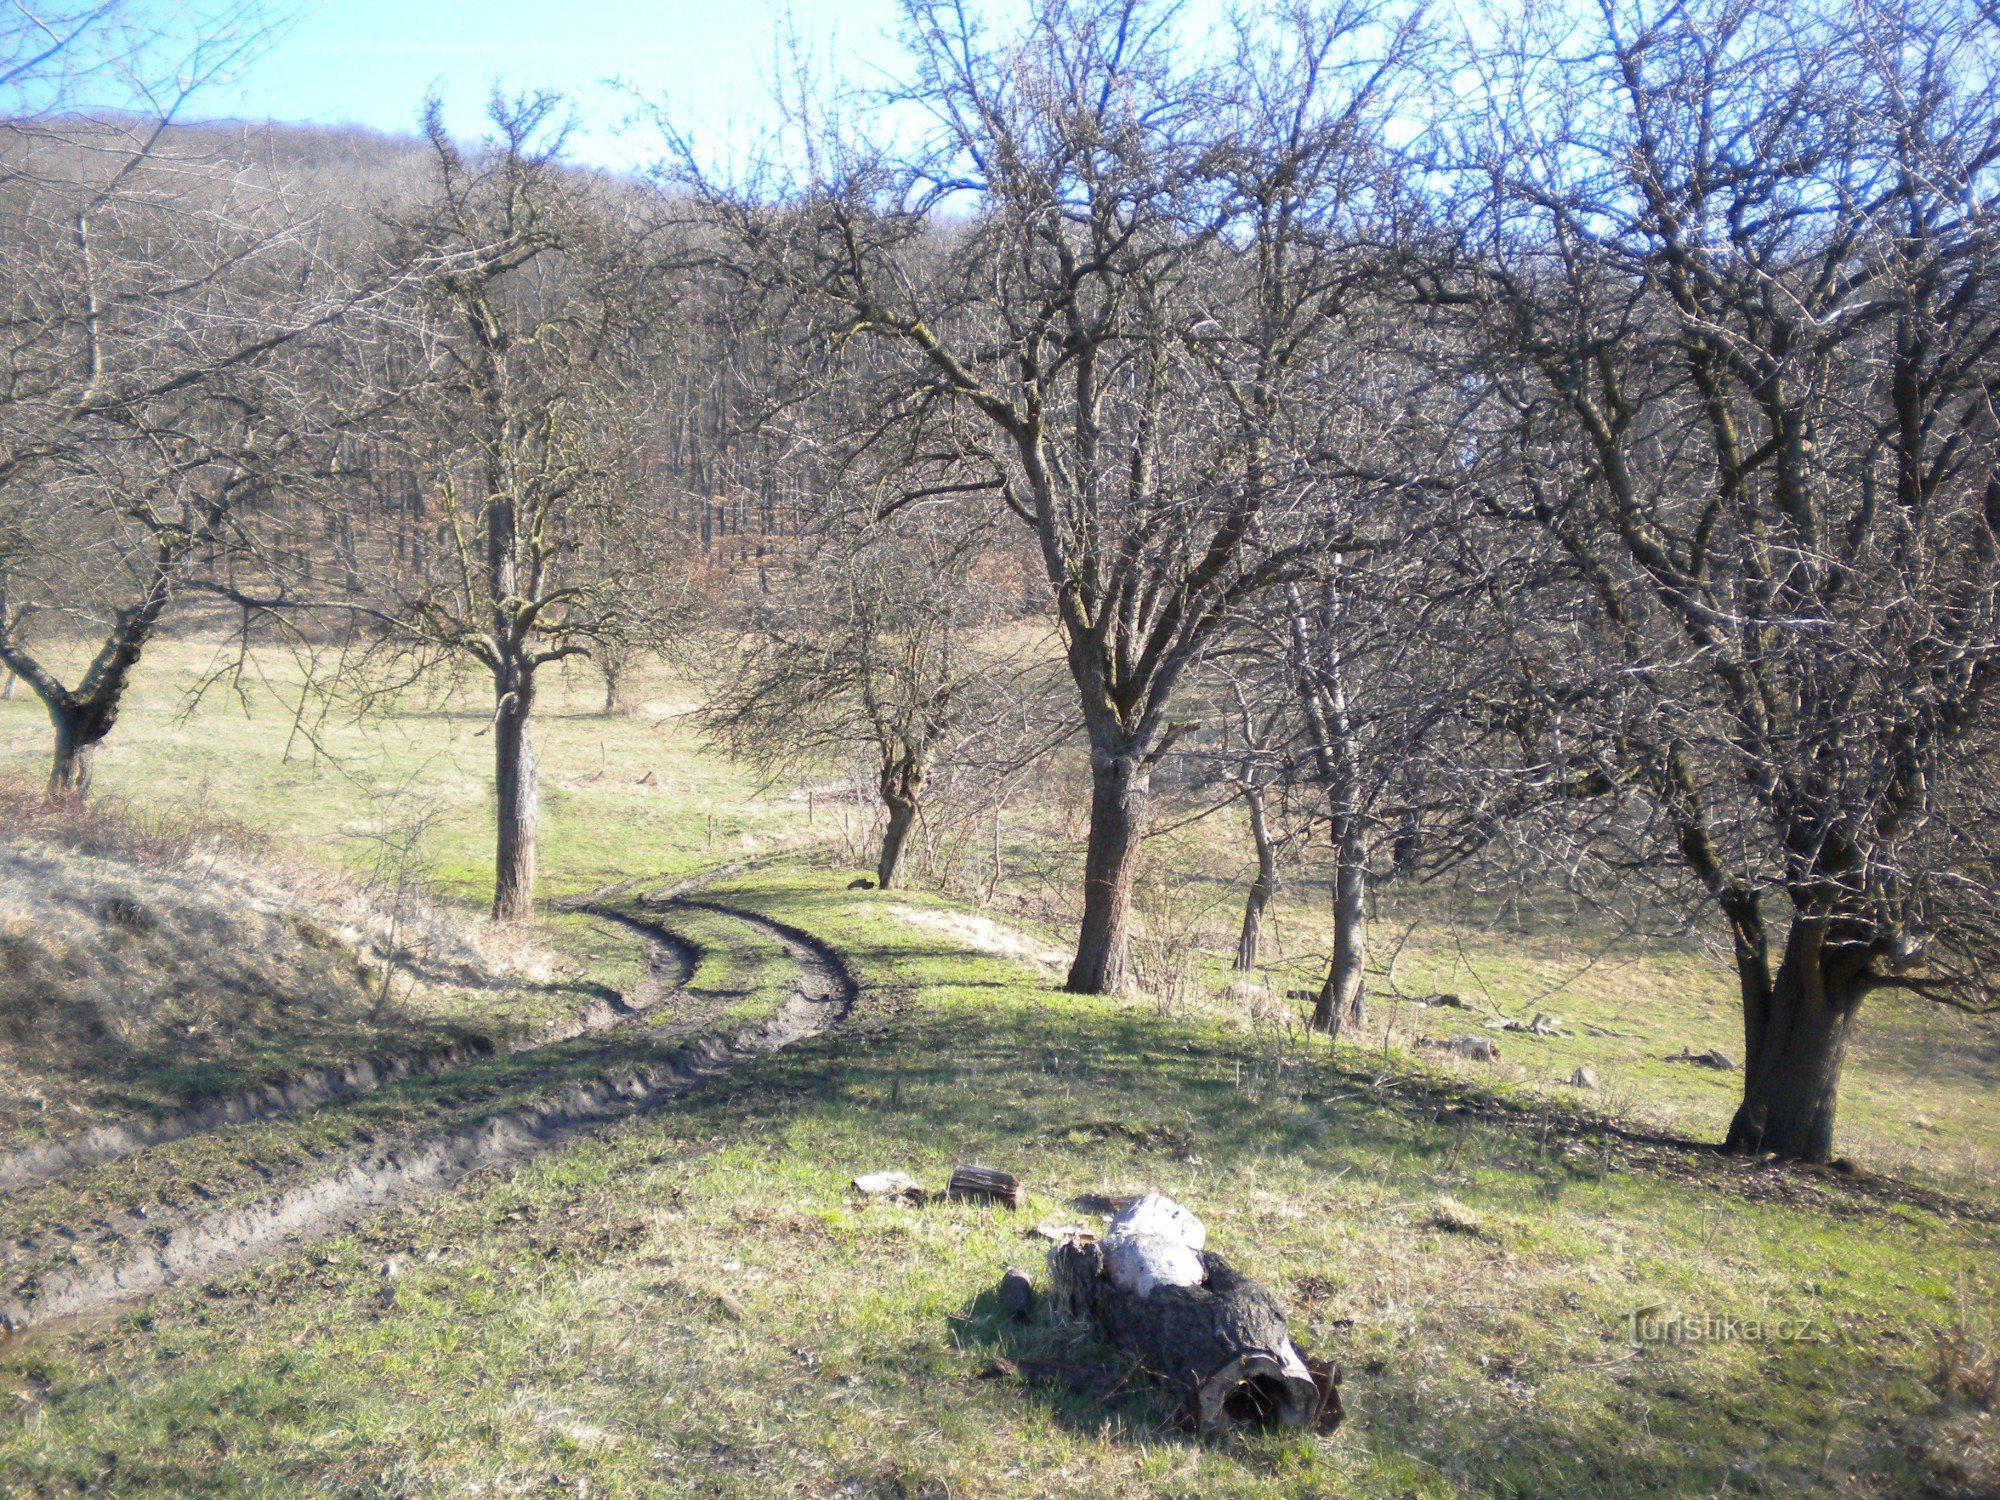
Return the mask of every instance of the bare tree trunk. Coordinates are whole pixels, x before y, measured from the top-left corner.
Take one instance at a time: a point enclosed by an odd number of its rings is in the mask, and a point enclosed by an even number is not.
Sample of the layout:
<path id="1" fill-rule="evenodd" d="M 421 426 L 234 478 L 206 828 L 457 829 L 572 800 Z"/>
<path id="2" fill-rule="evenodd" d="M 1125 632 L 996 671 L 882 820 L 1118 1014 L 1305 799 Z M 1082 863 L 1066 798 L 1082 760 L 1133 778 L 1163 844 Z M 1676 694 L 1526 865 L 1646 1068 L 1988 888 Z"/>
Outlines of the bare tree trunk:
<path id="1" fill-rule="evenodd" d="M 1867 956 L 1827 944 L 1828 919 L 1801 916 L 1794 921 L 1780 966 L 1754 1029 L 1747 1023 L 1743 1100 L 1731 1124 L 1723 1149 L 1743 1153 L 1767 1152 L 1810 1163 L 1830 1160 L 1838 1089 L 1847 1043 L 1869 984 Z"/>
<path id="2" fill-rule="evenodd" d="M 623 673 L 619 668 L 607 666 L 600 661 L 599 665 L 604 679 L 605 691 L 602 712 L 608 716 L 621 714 L 624 708 L 623 695 Z"/>
<path id="3" fill-rule="evenodd" d="M 17 675 L 10 669 L 0 669 L 0 701 L 12 701 L 14 697 Z"/>
<path id="4" fill-rule="evenodd" d="M 888 819 L 878 861 L 877 885 L 879 889 L 887 890 L 892 888 L 907 839 L 915 820 L 916 806 L 913 802 L 899 800 L 888 803 Z"/>
<path id="5" fill-rule="evenodd" d="M 1257 859 L 1257 873 L 1248 891 L 1234 967 L 1237 972 L 1251 972 L 1257 963 L 1263 914 L 1274 891 L 1276 879 L 1276 847 L 1269 830 L 1262 787 L 1245 781 L 1242 792 L 1248 811 L 1252 837 Z"/>
<path id="6" fill-rule="evenodd" d="M 338 518 L 338 531 L 337 542 L 339 557 L 343 570 L 343 584 L 346 594 L 353 596 L 362 593 L 364 584 L 355 543 L 352 513 L 344 507 Z"/>
<path id="7" fill-rule="evenodd" d="M 532 914 L 539 814 L 537 768 L 530 734 L 533 697 L 533 670 L 524 663 L 512 663 L 495 677 L 498 694 L 494 724 L 496 758 L 497 852 L 493 916 L 498 921 L 524 920 Z"/>
<path id="8" fill-rule="evenodd" d="M 1093 798 L 1086 854 L 1084 907 L 1076 954 L 1065 987 L 1079 994 L 1113 994 L 1124 989 L 1133 881 L 1150 792 L 1150 768 L 1136 753 L 1100 751 L 1094 747 L 1092 757 Z"/>
<path id="9" fill-rule="evenodd" d="M 1294 648 L 1298 658 L 1300 696 L 1311 738 L 1316 770 L 1328 799 L 1335 856 L 1333 955 L 1310 1024 L 1312 1029 L 1337 1037 L 1343 1024 L 1363 1020 L 1366 887 L 1366 859 L 1362 747 L 1346 695 L 1333 588 L 1329 582 L 1320 602 L 1317 642 L 1295 589 L 1290 591 Z"/>
<path id="10" fill-rule="evenodd" d="M 1358 818 L 1342 819 L 1336 829 L 1337 864 L 1334 879 L 1334 938 L 1332 959 L 1311 1019 L 1311 1028 L 1337 1037 L 1344 1024 L 1360 1025 L 1365 1018 L 1364 995 L 1366 866 Z"/>
<path id="11" fill-rule="evenodd" d="M 86 705 L 69 702 L 48 704 L 54 731 L 52 766 L 47 792 L 51 799 L 80 801 L 87 797 L 91 782 L 95 752 L 104 732 L 91 734 L 93 716 Z"/>
<path id="12" fill-rule="evenodd" d="M 890 889 L 918 810 L 924 775 L 922 764 L 915 753 L 907 753 L 884 764 L 879 779 L 879 789 L 889 816 L 878 861 L 878 889 Z"/>
<path id="13" fill-rule="evenodd" d="M 82 798 L 88 794 L 95 750 L 114 728 L 126 688 L 168 600 L 171 560 L 168 556 L 154 575 L 148 595 L 136 606 L 118 611 L 107 637 L 74 691 L 68 688 L 35 659 L 19 649 L 0 643 L 14 672 L 27 682 L 49 713 L 54 733 L 48 795 L 53 798 Z"/>

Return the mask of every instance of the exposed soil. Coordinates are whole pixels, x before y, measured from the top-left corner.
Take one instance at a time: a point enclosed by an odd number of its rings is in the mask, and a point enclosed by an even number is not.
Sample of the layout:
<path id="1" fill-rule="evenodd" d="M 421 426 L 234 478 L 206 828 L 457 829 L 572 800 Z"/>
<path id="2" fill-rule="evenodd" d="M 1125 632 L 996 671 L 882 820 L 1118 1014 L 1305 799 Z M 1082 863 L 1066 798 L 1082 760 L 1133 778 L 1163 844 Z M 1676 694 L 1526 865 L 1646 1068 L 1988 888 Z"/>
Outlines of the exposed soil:
<path id="1" fill-rule="evenodd" d="M 196 1104 L 154 1120 L 110 1122 L 73 1136 L 35 1144 L 0 1154 L 0 1193 L 45 1183 L 67 1173 L 207 1131 L 278 1117 L 374 1091 L 386 1084 L 446 1072 L 495 1053 L 495 1042 L 486 1036 L 471 1036 L 460 1042 L 408 1049 L 320 1067 Z M 618 1026 L 651 1009 L 685 983 L 694 968 L 694 949 L 670 932 L 605 908 L 585 908 L 601 918 L 634 929 L 649 946 L 649 973 L 629 996 L 594 997 L 569 1017 L 517 1042 L 509 1050 L 515 1054 L 543 1049 Z"/>
<path id="2" fill-rule="evenodd" d="M 306 1241 L 343 1231 L 384 1209 L 449 1187 L 474 1172 L 528 1157 L 631 1114 L 660 1106 L 738 1065 L 831 1029 L 847 1018 L 858 991 L 846 967 L 832 948 L 798 929 L 735 907 L 706 900 L 695 905 L 771 933 L 798 967 L 793 992 L 776 1014 L 727 1038 L 703 1036 L 663 1051 L 657 1057 L 535 1103 L 500 1108 L 450 1130 L 359 1156 L 334 1171 L 236 1207 L 193 1219 L 147 1243 L 122 1234 L 116 1253 L 102 1263 L 35 1277 L 0 1307 L 0 1327 L 16 1332 L 90 1312 L 234 1269 Z M 682 984 L 690 966 L 687 947 L 660 925 L 617 914 L 608 914 L 648 934 L 676 967 Z M 648 1005 L 627 1007 L 628 1018 L 658 1004 L 657 994 Z M 645 902 L 655 910 L 672 902 Z"/>

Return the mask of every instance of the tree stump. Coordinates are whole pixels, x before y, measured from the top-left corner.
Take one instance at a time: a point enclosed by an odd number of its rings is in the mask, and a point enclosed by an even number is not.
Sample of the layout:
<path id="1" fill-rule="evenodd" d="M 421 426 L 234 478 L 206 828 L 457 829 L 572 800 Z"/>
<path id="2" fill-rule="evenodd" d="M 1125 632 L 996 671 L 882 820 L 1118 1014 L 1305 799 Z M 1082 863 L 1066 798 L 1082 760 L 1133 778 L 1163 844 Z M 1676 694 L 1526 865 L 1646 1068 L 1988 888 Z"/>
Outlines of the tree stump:
<path id="1" fill-rule="evenodd" d="M 946 1193 L 949 1198 L 997 1202 L 1014 1210 L 1026 1205 L 1026 1190 L 1013 1175 L 1000 1170 L 974 1165 L 961 1165 L 954 1168 L 947 1183 Z"/>
<path id="2" fill-rule="evenodd" d="M 1199 1249 L 1200 1223 L 1168 1200 L 1148 1196 L 1118 1217 L 1152 1220 L 1139 1235 L 1123 1234 L 1117 1221 L 1104 1241 L 1080 1236 L 1052 1247 L 1048 1255 L 1050 1308 L 1058 1319 L 1088 1323 L 1162 1382 L 1182 1401 L 1198 1434 L 1208 1437 L 1239 1429 L 1309 1426 L 1339 1412 L 1330 1372 L 1317 1378 L 1291 1342 L 1281 1305 L 1269 1290 L 1235 1271 L 1223 1259 Z M 1159 1231 L 1161 1203 L 1183 1215 L 1191 1230 L 1178 1239 Z M 1183 1285 L 1190 1258 L 1200 1266 L 1201 1281 Z"/>

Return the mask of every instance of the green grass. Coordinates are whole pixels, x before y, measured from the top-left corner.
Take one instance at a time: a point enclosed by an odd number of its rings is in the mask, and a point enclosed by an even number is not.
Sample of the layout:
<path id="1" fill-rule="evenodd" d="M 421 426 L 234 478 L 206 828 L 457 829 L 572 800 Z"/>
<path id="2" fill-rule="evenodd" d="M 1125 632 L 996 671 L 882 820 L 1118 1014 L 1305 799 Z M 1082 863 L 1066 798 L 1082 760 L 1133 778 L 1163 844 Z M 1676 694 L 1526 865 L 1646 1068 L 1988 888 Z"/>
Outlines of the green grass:
<path id="1" fill-rule="evenodd" d="M 144 807 L 205 805 L 280 834 L 286 847 L 353 870 L 365 870 L 374 856 L 370 835 L 387 817 L 434 812 L 436 828 L 426 845 L 431 877 L 444 897 L 477 910 L 490 901 L 492 868 L 490 697 L 470 678 L 447 693 L 413 689 L 387 713 L 297 718 L 299 670 L 283 652 L 257 654 L 240 696 L 216 686 L 191 703 L 190 688 L 216 661 L 216 648 L 200 640 L 168 640 L 151 647 L 114 732 L 96 757 L 96 791 Z M 697 739 L 678 716 L 687 708 L 685 693 L 663 678 L 636 683 L 631 715 L 601 715 L 601 683 L 579 668 L 545 672 L 537 735 L 543 807 L 540 896 L 559 900 L 641 873 L 669 878 L 734 858 L 762 854 L 797 836 L 798 809 L 783 795 L 761 795 L 755 778 L 719 758 L 697 753 Z M 24 688 L 0 703 L 0 771 L 45 776 L 50 733 L 46 713 Z"/>
<path id="2" fill-rule="evenodd" d="M 1922 1210 L 1874 1208 L 1833 1185 L 1697 1162 L 1667 1173 L 1625 1158 L 1615 1140 L 1449 1113 L 1414 1095 L 1419 1080 L 1270 1050 L 1239 1027 L 1056 994 L 1018 965 L 969 954 L 883 919 L 831 871 L 787 866 L 729 892 L 838 943 L 870 991 L 860 1033 L 778 1056 L 692 1100 L 337 1242 L 4 1357 L 17 1398 L 0 1437 L 0 1467 L 25 1494 L 87 1486 L 174 1493 L 1033 1494 L 1080 1490 L 1132 1495 L 1905 1493 L 1972 1482 L 1992 1420 L 1932 1385 L 1939 1343 L 1967 1317 L 1990 1335 L 1996 1288 L 1991 1227 Z M 1350 1420 L 1341 1433 L 1201 1447 L 1178 1434 L 1142 1382 L 1100 1399 L 981 1377 L 997 1354 L 1078 1354 L 1056 1329 L 1003 1325 L 985 1295 L 1008 1263 L 1040 1268 L 1035 1222 L 1073 1219 L 1069 1195 L 1144 1185 L 1175 1193 L 1206 1217 L 1214 1245 L 1287 1293 L 1300 1341 L 1344 1365 Z M 869 1207 L 846 1186 L 855 1171 L 898 1166 L 932 1183 L 965 1158 L 1007 1164 L 1036 1190 L 1028 1210 Z M 1656 1303 L 1691 1314 L 1797 1319 L 1810 1341 L 1628 1347 L 1626 1314 Z M 1481 1216 L 1476 1238 L 1432 1226 L 1441 1192 Z"/>
<path id="3" fill-rule="evenodd" d="M 1585 936 L 1418 928 L 1396 973 L 1405 992 L 1451 989 L 1507 1014 L 1560 1013 L 1572 1036 L 1502 1035 L 1498 1068 L 1440 1064 L 1409 1050 L 1416 1033 L 1476 1030 L 1476 1013 L 1378 1005 L 1367 1032 L 1335 1056 L 1297 1030 L 1297 1009 L 1227 1002 L 1216 952 L 1196 956 L 1187 999 L 1109 1001 L 1060 995 L 1048 970 L 974 950 L 978 928 L 923 925 L 898 911 L 962 921 L 965 905 L 937 892 L 853 893 L 798 805 L 703 752 L 671 714 L 604 719 L 583 676 L 551 695 L 543 732 L 545 892 L 566 896 L 637 876 L 655 882 L 758 855 L 711 891 L 824 937 L 850 961 L 865 991 L 849 1029 L 758 1062 L 662 1110 L 237 1275 L 0 1350 L 0 1492 L 210 1495 L 1431 1496 L 1985 1495 L 2000 1490 L 2000 1419 L 1979 1404 L 2000 1314 L 1992 1033 L 1874 1005 L 1843 1096 L 1842 1150 L 1980 1190 L 1984 1207 L 1625 1139 L 1605 1122 L 1717 1134 L 1736 1080 L 1662 1060 L 1670 1051 L 1738 1046 L 1724 973 L 1693 950 L 1595 953 Z M 1283 1293 L 1301 1344 L 1343 1365 L 1349 1421 L 1338 1433 L 1197 1445 L 1143 1380 L 1091 1375 L 1110 1355 L 1072 1332 L 1000 1321 L 989 1292 L 1006 1265 L 1042 1272 L 1036 1225 L 1078 1222 L 1073 1195 L 1149 1187 L 1175 1194 L 1207 1220 L 1213 1246 Z M 488 873 L 483 721 L 471 701 L 326 730 L 340 764 L 300 753 L 274 700 L 177 713 L 199 646 L 164 649 L 99 767 L 100 786 L 141 806 L 200 796 L 313 857 L 359 869 L 385 791 L 443 808 L 434 854 L 446 897 L 476 908 Z M 491 1064 L 117 1163 L 6 1205 L 0 1230 L 32 1234 L 98 1210 L 249 1197 L 322 1159 L 523 1096 L 626 1056 L 632 1039 Z M 789 986 L 781 950 L 739 924 L 689 911 L 673 918 L 705 946 L 688 1025 L 730 1026 L 770 1009 Z M 855 1173 L 896 1167 L 932 1184 L 967 1159 L 1016 1170 L 1034 1191 L 1027 1210 L 867 1204 L 848 1185 Z M 591 982 L 628 984 L 638 973 L 632 941 L 584 916 L 553 916 L 543 930 Z M 1806 1336 L 1632 1345 L 1629 1315 L 1651 1306 L 1699 1320 L 1752 1317 Z M 1235 855 L 1220 836 L 1182 852 L 1214 887 L 1188 925 L 1233 937 Z M 37 708 L 0 703 L 0 770 L 32 769 L 46 732 Z M 1325 939 L 1311 902 L 1296 891 L 1280 911 L 1277 957 L 1300 967 Z M 1000 1357 L 1067 1360 L 1079 1386 L 1023 1386 Z M 1037 942 L 1062 947 L 1061 912 L 1025 902 L 1013 914 Z M 1580 1062 L 1604 1074 L 1605 1093 L 1583 1097 L 1560 1082 Z M 1445 1195 L 1475 1216 L 1476 1233 L 1441 1223 Z"/>

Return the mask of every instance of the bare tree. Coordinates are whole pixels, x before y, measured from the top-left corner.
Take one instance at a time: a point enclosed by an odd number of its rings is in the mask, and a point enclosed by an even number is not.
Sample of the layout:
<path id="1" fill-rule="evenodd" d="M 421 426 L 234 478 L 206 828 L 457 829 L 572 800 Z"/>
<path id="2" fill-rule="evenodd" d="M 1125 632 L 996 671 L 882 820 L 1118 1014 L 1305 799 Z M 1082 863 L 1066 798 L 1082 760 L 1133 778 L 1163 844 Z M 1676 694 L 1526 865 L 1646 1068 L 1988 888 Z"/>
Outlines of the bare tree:
<path id="1" fill-rule="evenodd" d="M 1284 402 L 1283 382 L 1256 360 L 1286 362 L 1340 317 L 1351 268 L 1332 254 L 1279 265 L 1260 258 L 1271 245 L 1311 239 L 1328 248 L 1362 210 L 1348 165 L 1373 149 L 1385 65 L 1401 34 L 1367 6 L 1286 13 L 1276 31 L 1283 67 L 1259 70 L 1253 45 L 1227 70 L 1188 69 L 1169 48 L 1170 12 L 1141 0 L 1036 4 L 1018 33 L 998 38 L 950 0 L 908 0 L 904 14 L 912 71 L 907 93 L 938 125 L 926 151 L 906 160 L 839 138 L 812 157 L 820 171 L 788 189 L 758 182 L 732 195 L 689 173 L 755 267 L 819 300 L 835 339 L 881 338 L 904 353 L 901 414 L 950 406 L 971 415 L 942 484 L 997 493 L 1038 544 L 1090 748 L 1093 791 L 1081 927 L 1068 987 L 1086 993 L 1122 987 L 1134 872 L 1155 766 L 1188 724 L 1172 717 L 1181 684 L 1253 597 L 1306 569 L 1329 519 L 1234 436 L 1225 402 Z M 1214 324 L 1236 301 L 1211 298 L 1200 284 L 1264 277 L 1255 330 Z"/>
<path id="2" fill-rule="evenodd" d="M 645 227 L 622 215 L 632 204 L 563 165 L 563 102 L 551 95 L 493 102 L 493 137 L 469 154 L 451 142 L 434 102 L 425 117 L 431 168 L 430 193 L 402 225 L 400 259 L 413 273 L 415 290 L 407 312 L 415 340 L 387 344 L 380 379 L 389 390 L 409 389 L 387 426 L 423 492 L 421 508 L 378 518 L 387 527 L 413 529 L 428 564 L 385 579 L 386 594 L 364 608 L 387 651 L 418 671 L 435 662 L 470 662 L 492 679 L 496 814 L 495 918 L 524 919 L 533 907 L 540 794 L 532 731 L 540 669 L 612 641 L 626 647 L 651 619 L 654 591 L 625 584 L 658 571 L 645 506 L 646 473 L 634 465 L 630 394 L 641 285 L 631 273 Z"/>
<path id="3" fill-rule="evenodd" d="M 1221 754 L 1226 774 L 1243 801 L 1257 869 L 1248 887 L 1233 966 L 1236 972 L 1249 973 L 1257 967 L 1265 912 L 1279 885 L 1281 861 L 1295 831 L 1281 825 L 1275 828 L 1271 803 L 1274 790 L 1281 794 L 1292 777 L 1288 741 L 1289 716 L 1264 705 L 1255 706 L 1241 679 L 1232 683 L 1234 745 L 1226 742 Z"/>
<path id="4" fill-rule="evenodd" d="M 0 63 L 18 113 L 0 124 L 0 192 L 6 198 L 0 285 L 0 662 L 38 695 L 53 720 L 52 794 L 81 794 L 89 784 L 91 753 L 112 730 L 128 681 L 166 611 L 195 575 L 238 541 L 245 513 L 265 504 L 295 451 L 284 351 L 327 332 L 367 294 L 321 256 L 314 226 L 270 175 L 177 132 L 175 118 L 201 86 L 237 63 L 261 36 L 250 8 L 226 8 L 185 32 L 145 29 L 118 4 L 50 10 L 11 7 L 0 41 Z M 81 673 L 70 678 L 37 642 L 60 649 L 81 635 L 95 640 Z M 106 98 L 127 106 L 118 115 L 52 114 Z"/>
<path id="5" fill-rule="evenodd" d="M 1429 284 L 1476 346 L 1465 392 L 1478 424 L 1442 475 L 1502 526 L 1542 538 L 1548 587 L 1508 602 L 1527 659 L 1522 723 L 1551 790 L 1630 801 L 1642 852 L 1689 872 L 1722 917 L 1735 957 L 1744 1013 L 1745 1089 L 1727 1144 L 1818 1161 L 1830 1156 L 1838 1081 L 1859 1005 L 1871 991 L 1894 987 L 1962 1006 L 1988 1006 L 1995 949 L 1994 808 L 1982 769 L 1993 755 L 1992 683 L 2000 670 L 2000 483 L 1994 401 L 2000 306 L 1995 286 L 2000 109 L 1993 21 L 1961 6 L 1784 6 L 1748 0 L 1657 7 L 1620 1 L 1547 33 L 1534 21 L 1495 25 L 1504 42 L 1474 61 L 1488 81 L 1467 124 L 1456 266 Z"/>
<path id="6" fill-rule="evenodd" d="M 703 671 L 710 687 L 702 718 L 709 731 L 736 754 L 765 769 L 806 769 L 830 757 L 866 756 L 887 819 L 876 870 L 879 888 L 892 888 L 933 776 L 998 719 L 1011 668 L 992 636 L 1003 615 L 990 578 L 992 527 L 977 517 L 917 507 L 845 527 L 836 520 L 816 542 L 789 562 L 773 588 L 745 588 L 731 606 L 729 645 Z"/>

